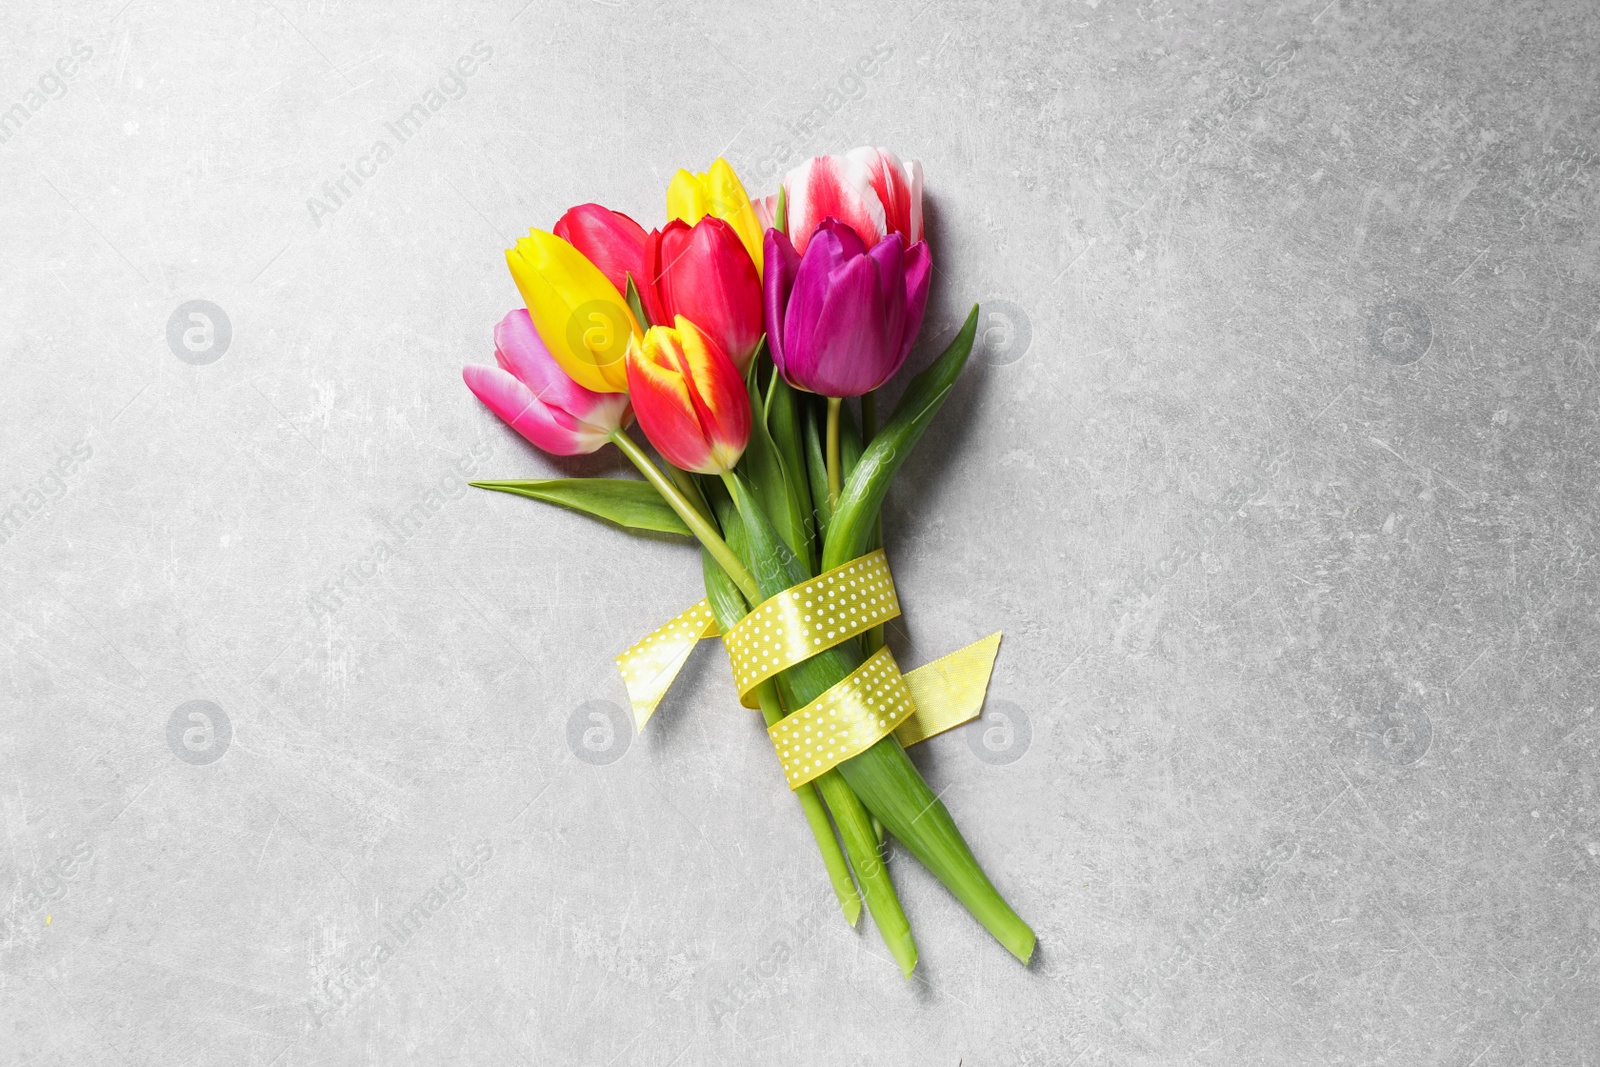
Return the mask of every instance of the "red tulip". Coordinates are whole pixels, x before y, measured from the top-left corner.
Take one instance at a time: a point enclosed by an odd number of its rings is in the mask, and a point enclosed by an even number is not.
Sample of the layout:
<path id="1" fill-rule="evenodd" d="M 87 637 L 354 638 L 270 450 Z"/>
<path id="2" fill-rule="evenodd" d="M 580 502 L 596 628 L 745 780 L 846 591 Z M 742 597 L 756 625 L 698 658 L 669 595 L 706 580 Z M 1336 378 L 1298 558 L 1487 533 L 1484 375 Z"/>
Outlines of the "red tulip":
<path id="1" fill-rule="evenodd" d="M 647 437 L 666 460 L 679 468 L 703 474 L 719 474 L 735 467 L 746 446 L 751 430 L 751 406 L 742 376 L 716 342 L 686 317 L 677 316 L 674 327 L 654 326 L 647 330 L 642 343 L 630 339 L 626 360 L 627 379 L 635 414 Z"/>
<path id="2" fill-rule="evenodd" d="M 686 317 L 709 335 L 742 375 L 747 368 L 763 333 L 763 302 L 760 275 L 734 227 L 722 219 L 708 214 L 692 225 L 676 220 L 648 236 L 645 252 L 648 283 L 639 282 L 646 311 L 653 322 L 664 325 Z"/>
<path id="3" fill-rule="evenodd" d="M 646 233 L 640 225 L 628 216 L 593 203 L 572 207 L 557 222 L 551 232 L 572 245 L 596 266 L 616 288 L 619 294 L 627 294 L 626 277 L 631 274 L 637 286 L 643 286 Z"/>

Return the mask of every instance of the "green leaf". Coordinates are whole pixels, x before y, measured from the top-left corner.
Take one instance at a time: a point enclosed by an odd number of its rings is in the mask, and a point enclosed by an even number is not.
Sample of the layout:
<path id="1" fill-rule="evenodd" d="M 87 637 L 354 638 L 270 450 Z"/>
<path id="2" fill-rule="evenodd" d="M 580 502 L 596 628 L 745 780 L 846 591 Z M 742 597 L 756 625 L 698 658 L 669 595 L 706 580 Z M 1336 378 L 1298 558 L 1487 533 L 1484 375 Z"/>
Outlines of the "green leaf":
<path id="1" fill-rule="evenodd" d="M 824 538 L 832 515 L 831 504 L 827 481 L 826 460 L 823 441 L 824 437 L 823 417 L 815 404 L 806 404 L 802 414 L 804 421 L 804 445 L 807 462 L 806 467 L 809 490 L 818 529 L 818 540 Z"/>
<path id="2" fill-rule="evenodd" d="M 726 632 L 743 619 L 750 609 L 747 598 L 708 551 L 703 551 L 703 571 L 707 593 L 720 628 Z M 713 476 L 702 479 L 704 495 L 717 520 L 726 543 L 748 570 L 750 566 L 750 545 L 743 519 L 722 480 Z"/>
<path id="3" fill-rule="evenodd" d="M 804 512 L 796 495 L 791 492 L 779 449 L 768 430 L 765 417 L 765 405 L 754 363 L 748 381 L 752 411 L 751 434 L 740 467 L 752 485 L 753 494 L 787 546 L 802 563 L 808 574 L 812 556 Z"/>
<path id="4" fill-rule="evenodd" d="M 645 312 L 639 292 L 630 271 L 626 275 L 627 282 L 625 298 L 637 321 L 646 329 L 653 325 Z"/>
<path id="5" fill-rule="evenodd" d="M 553 504 L 590 515 L 621 527 L 691 537 L 692 533 L 672 508 L 649 483 L 630 479 L 595 478 L 518 481 L 471 482 L 474 487 L 513 494 Z"/>
<path id="6" fill-rule="evenodd" d="M 775 372 L 766 398 L 766 419 L 769 432 L 777 449 L 791 500 L 789 506 L 801 523 L 803 550 L 797 545 L 796 552 L 809 572 L 820 546 L 802 448 L 799 422 L 801 397 Z"/>
<path id="7" fill-rule="evenodd" d="M 893 477 L 944 402 L 971 354 L 978 318 L 978 305 L 974 305 L 958 335 L 934 363 L 911 381 L 894 414 L 867 447 L 845 483 L 838 506 L 828 527 L 820 569 L 825 571 L 852 559 L 863 552 L 871 536 L 881 505 Z"/>
<path id="8" fill-rule="evenodd" d="M 760 503 L 753 489 L 742 474 L 736 473 L 725 484 L 742 523 L 740 539 L 744 541 L 742 556 L 756 580 L 763 598 L 770 597 L 810 577 L 771 520 L 770 514 Z"/>

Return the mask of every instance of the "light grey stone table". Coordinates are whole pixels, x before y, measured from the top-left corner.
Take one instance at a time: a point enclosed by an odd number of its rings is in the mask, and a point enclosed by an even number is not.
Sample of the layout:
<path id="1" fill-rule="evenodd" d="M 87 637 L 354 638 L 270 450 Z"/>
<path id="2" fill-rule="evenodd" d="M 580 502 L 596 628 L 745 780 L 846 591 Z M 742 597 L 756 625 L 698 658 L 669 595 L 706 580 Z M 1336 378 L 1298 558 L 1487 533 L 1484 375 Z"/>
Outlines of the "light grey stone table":
<path id="1" fill-rule="evenodd" d="M 0 113 L 0 385 L 0 1063 L 84 1065 L 543 1064 L 1576 1064 L 1600 1057 L 1596 489 L 1600 14 L 1593 3 L 1067 2 L 846 5 L 120 0 L 55 4 L 5 4 Z M 887 537 L 908 613 L 892 639 L 908 665 L 1004 630 L 987 720 L 925 744 L 915 757 L 1041 942 L 1033 967 L 1020 968 L 904 853 L 890 862 L 923 952 L 917 978 L 903 982 L 872 930 L 844 927 L 754 714 L 738 708 L 720 653 L 706 645 L 642 737 L 626 729 L 612 655 L 701 596 L 694 553 L 465 485 L 467 478 L 622 473 L 615 453 L 555 463 L 508 433 L 460 385 L 462 364 L 491 361 L 490 329 L 517 302 L 501 249 L 590 198 L 659 224 L 668 177 L 724 154 L 760 192 L 795 158 L 881 143 L 924 162 L 937 267 L 921 362 L 979 300 L 984 347 L 890 497 Z"/>

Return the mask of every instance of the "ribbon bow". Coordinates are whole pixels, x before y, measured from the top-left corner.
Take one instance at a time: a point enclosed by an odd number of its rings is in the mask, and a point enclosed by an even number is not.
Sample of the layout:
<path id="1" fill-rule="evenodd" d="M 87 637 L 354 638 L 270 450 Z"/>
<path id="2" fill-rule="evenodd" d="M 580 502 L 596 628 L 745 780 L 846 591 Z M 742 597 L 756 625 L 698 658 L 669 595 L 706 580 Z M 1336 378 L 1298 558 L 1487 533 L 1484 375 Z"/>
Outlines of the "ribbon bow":
<path id="1" fill-rule="evenodd" d="M 641 732 L 699 640 L 722 635 L 742 704 L 758 707 L 752 691 L 763 681 L 800 662 L 900 615 L 900 606 L 882 548 L 780 592 L 762 603 L 726 634 L 720 632 L 708 601 L 700 601 L 616 657 Z M 768 728 L 791 790 L 872 746 L 892 731 L 907 747 L 979 716 L 1002 634 L 996 633 L 903 675 L 888 648 L 881 648 L 844 679 L 810 703 Z"/>

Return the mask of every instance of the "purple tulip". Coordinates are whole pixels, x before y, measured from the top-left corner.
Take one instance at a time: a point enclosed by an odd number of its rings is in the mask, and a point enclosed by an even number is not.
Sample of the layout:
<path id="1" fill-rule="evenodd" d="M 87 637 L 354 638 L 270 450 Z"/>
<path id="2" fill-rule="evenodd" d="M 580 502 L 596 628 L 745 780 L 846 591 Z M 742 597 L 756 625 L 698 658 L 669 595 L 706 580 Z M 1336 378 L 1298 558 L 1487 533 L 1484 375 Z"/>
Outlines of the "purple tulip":
<path id="1" fill-rule="evenodd" d="M 899 370 L 915 341 L 925 310 L 931 276 L 931 259 L 926 243 L 920 239 L 907 250 L 899 233 L 891 233 L 868 250 L 853 228 L 831 217 L 822 221 L 801 257 L 785 235 L 769 228 L 765 238 L 765 316 L 768 341 L 775 364 L 787 382 L 798 388 L 831 397 L 859 396 L 878 388 Z"/>

